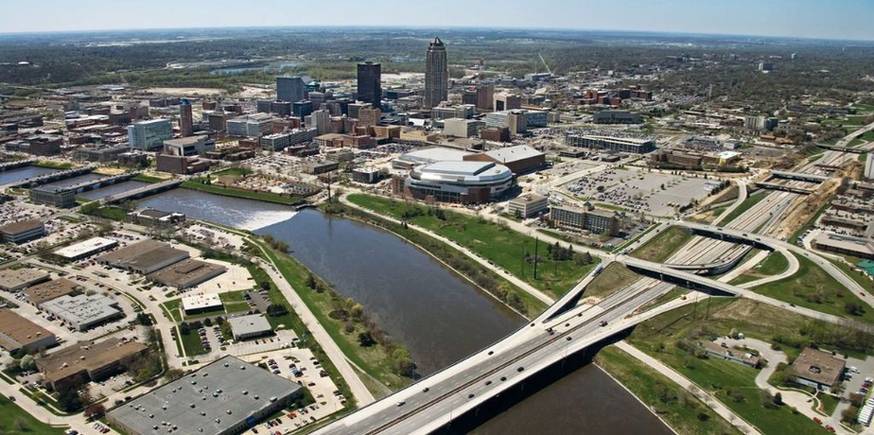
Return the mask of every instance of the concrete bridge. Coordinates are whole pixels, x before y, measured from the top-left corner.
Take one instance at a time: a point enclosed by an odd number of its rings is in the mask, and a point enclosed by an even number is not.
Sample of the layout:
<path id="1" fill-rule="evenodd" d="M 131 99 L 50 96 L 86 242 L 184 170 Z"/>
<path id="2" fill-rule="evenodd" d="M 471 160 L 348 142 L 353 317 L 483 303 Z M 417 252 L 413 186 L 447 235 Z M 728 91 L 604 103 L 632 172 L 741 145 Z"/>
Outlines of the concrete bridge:
<path id="1" fill-rule="evenodd" d="M 87 181 L 66 188 L 73 191 L 78 194 L 79 193 L 88 191 L 114 184 L 129 180 L 139 174 L 137 173 L 127 173 L 103 178 L 97 180 Z"/>
<path id="2" fill-rule="evenodd" d="M 852 153 L 857 154 L 861 154 L 867 151 L 862 148 L 854 148 L 842 146 L 817 143 L 816 146 L 824 149 L 842 152 Z"/>
<path id="3" fill-rule="evenodd" d="M 139 188 L 107 197 L 101 201 L 105 204 L 112 204 L 127 200 L 136 199 L 158 193 L 175 188 L 182 184 L 184 180 L 178 179 L 172 179 L 143 186 Z"/>
<path id="4" fill-rule="evenodd" d="M 46 174 L 22 180 L 6 185 L 7 188 L 32 188 L 53 182 L 75 177 L 81 175 L 87 174 L 93 171 L 94 167 L 90 166 L 77 168 Z"/>
<path id="5" fill-rule="evenodd" d="M 13 161 L 0 163 L 0 172 L 4 172 L 4 171 L 16 169 L 24 167 L 31 165 L 37 161 L 35 160 L 16 160 L 18 161 Z"/>
<path id="6" fill-rule="evenodd" d="M 816 183 L 820 183 L 828 180 L 830 177 L 800 172 L 782 171 L 771 171 L 771 176 L 775 178 L 779 178 L 793 180 L 804 181 Z"/>
<path id="7" fill-rule="evenodd" d="M 756 182 L 755 184 L 757 187 L 769 190 L 778 190 L 793 193 L 805 195 L 813 193 L 813 191 L 815 190 L 796 186 L 792 186 L 769 182 L 763 181 L 761 182 Z"/>

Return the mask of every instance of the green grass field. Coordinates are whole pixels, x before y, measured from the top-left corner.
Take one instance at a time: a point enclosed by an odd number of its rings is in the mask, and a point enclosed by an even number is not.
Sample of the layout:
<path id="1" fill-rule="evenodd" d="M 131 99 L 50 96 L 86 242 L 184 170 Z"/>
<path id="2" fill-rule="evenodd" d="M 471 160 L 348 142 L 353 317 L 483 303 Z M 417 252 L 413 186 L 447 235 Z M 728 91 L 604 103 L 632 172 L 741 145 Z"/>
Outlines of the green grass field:
<path id="1" fill-rule="evenodd" d="M 64 434 L 65 430 L 61 428 L 56 428 L 43 423 L 35 418 L 4 396 L 0 396 L 0 434 L 41 434 L 51 435 L 55 434 L 59 435 Z"/>
<path id="2" fill-rule="evenodd" d="M 300 204 L 303 200 L 298 196 L 278 194 L 279 193 L 254 191 L 230 187 L 225 187 L 212 184 L 205 184 L 199 179 L 191 179 L 184 182 L 180 187 L 218 195 L 240 198 L 286 205 L 295 205 Z"/>
<path id="3" fill-rule="evenodd" d="M 771 253 L 760 263 L 752 269 L 747 271 L 730 282 L 733 284 L 740 284 L 757 280 L 763 278 L 780 274 L 788 269 L 788 260 L 780 253 L 775 251 Z"/>
<path id="4" fill-rule="evenodd" d="M 643 277 L 617 262 L 612 262 L 605 267 L 588 285 L 584 293 L 584 297 L 594 297 L 603 298 L 621 289 L 642 278 Z"/>
<path id="5" fill-rule="evenodd" d="M 230 292 L 226 292 L 219 294 L 221 300 L 224 307 L 225 312 L 229 314 L 234 313 L 247 311 L 249 310 L 249 306 L 244 297 L 245 291 L 232 291 Z"/>
<path id="6" fill-rule="evenodd" d="M 735 434 L 741 433 L 715 413 L 705 404 L 678 386 L 674 382 L 618 348 L 611 346 L 600 351 L 597 356 L 595 362 L 623 384 L 680 434 L 711 435 Z"/>
<path id="7" fill-rule="evenodd" d="M 744 201 L 720 222 L 719 226 L 724 226 L 734 220 L 759 202 L 767 196 L 765 191 L 760 191 L 749 195 L 745 201 Z"/>
<path id="8" fill-rule="evenodd" d="M 550 257 L 548 244 L 517 232 L 507 227 L 479 218 L 450 211 L 437 212 L 427 207 L 369 195 L 349 195 L 349 200 L 355 204 L 396 219 L 405 219 L 410 223 L 428 229 L 465 247 L 529 283 L 555 297 L 559 297 L 568 291 L 584 276 L 592 270 L 599 260 L 593 257 L 591 262 L 580 261 L 581 255 L 577 254 L 577 260 L 554 260 Z M 537 273 L 536 278 L 534 256 L 537 250 Z"/>
<path id="9" fill-rule="evenodd" d="M 680 248 L 692 239 L 693 235 L 689 230 L 679 227 L 669 227 L 643 245 L 634 250 L 631 254 L 634 257 L 655 262 L 664 262 Z"/>
<path id="10" fill-rule="evenodd" d="M 672 311 L 645 322 L 634 331 L 628 340 L 637 347 L 673 368 L 718 398 L 740 416 L 754 425 L 766 434 L 803 433 L 807 434 L 826 433 L 824 429 L 802 415 L 793 413 L 787 405 L 774 408 L 764 406 L 762 391 L 757 388 L 754 380 L 759 370 L 726 360 L 696 357 L 688 349 L 700 340 L 705 340 L 712 336 L 725 334 L 731 329 L 737 329 L 750 336 L 764 335 L 766 340 L 776 334 L 791 336 L 799 334 L 793 328 L 798 326 L 798 320 L 793 320 L 794 316 L 772 307 L 763 307 L 750 301 L 740 300 L 709 301 L 705 307 L 701 303 Z"/>
<path id="11" fill-rule="evenodd" d="M 874 311 L 865 303 L 835 280 L 823 270 L 806 258 L 796 256 L 800 264 L 799 272 L 785 279 L 753 288 L 752 291 L 800 306 L 810 308 L 822 312 L 874 324 Z M 855 304 L 861 307 L 862 314 L 850 314 L 847 309 L 848 304 Z"/>

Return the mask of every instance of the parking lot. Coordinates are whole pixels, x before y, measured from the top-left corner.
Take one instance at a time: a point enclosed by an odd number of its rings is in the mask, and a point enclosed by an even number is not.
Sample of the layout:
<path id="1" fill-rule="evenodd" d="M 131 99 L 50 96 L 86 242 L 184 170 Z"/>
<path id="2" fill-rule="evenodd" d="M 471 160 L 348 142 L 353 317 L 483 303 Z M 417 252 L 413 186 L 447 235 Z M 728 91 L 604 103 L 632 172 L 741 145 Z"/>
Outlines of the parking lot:
<path id="1" fill-rule="evenodd" d="M 242 359 L 252 363 L 264 363 L 270 371 L 279 376 L 285 377 L 300 384 L 309 390 L 315 402 L 307 407 L 287 411 L 283 416 L 261 424 L 246 432 L 247 434 L 260 433 L 272 434 L 276 432 L 285 433 L 296 430 L 326 417 L 343 408 L 346 398 L 342 396 L 336 386 L 309 349 L 294 348 L 246 357 Z"/>
<path id="2" fill-rule="evenodd" d="M 675 175 L 662 172 L 652 172 L 636 169 L 626 169 L 610 168 L 581 179 L 567 185 L 567 189 L 584 200 L 606 203 L 622 207 L 629 210 L 638 211 L 657 216 L 673 216 L 676 207 L 684 206 L 691 201 L 705 198 L 719 185 L 720 181 L 682 175 Z"/>

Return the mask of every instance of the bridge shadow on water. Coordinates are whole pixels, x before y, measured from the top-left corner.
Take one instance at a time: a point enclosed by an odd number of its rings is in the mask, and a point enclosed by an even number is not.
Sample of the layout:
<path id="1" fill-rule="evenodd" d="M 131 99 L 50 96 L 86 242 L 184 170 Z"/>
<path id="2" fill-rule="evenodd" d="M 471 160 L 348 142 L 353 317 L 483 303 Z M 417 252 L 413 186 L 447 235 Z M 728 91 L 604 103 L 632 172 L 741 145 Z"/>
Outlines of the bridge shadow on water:
<path id="1" fill-rule="evenodd" d="M 489 420 L 513 407 L 532 395 L 548 387 L 566 376 L 591 363 L 601 349 L 625 338 L 632 332 L 634 328 L 629 328 L 590 346 L 574 354 L 569 355 L 560 361 L 530 376 L 523 382 L 518 383 L 512 387 L 462 415 L 454 418 L 451 423 L 432 433 L 442 435 L 465 434 L 472 431 Z"/>

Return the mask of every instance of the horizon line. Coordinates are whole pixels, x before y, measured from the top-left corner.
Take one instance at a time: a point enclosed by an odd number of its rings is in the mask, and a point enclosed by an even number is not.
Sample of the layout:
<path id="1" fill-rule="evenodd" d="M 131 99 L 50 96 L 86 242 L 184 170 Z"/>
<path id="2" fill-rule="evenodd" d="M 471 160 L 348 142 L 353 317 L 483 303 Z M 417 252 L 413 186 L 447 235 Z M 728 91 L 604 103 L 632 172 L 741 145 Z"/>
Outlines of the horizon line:
<path id="1" fill-rule="evenodd" d="M 438 29 L 455 30 L 496 30 L 541 31 L 595 33 L 602 32 L 607 33 L 630 34 L 669 35 L 696 37 L 727 37 L 760 38 L 782 40 L 813 41 L 874 43 L 874 39 L 857 39 L 842 37 L 775 35 L 721 33 L 706 33 L 686 31 L 642 30 L 618 29 L 603 29 L 560 27 L 495 26 L 443 25 L 408 25 L 404 26 L 394 25 L 368 25 L 322 24 L 320 25 L 268 25 L 264 26 L 254 25 L 207 26 L 181 27 L 161 27 L 89 29 L 54 30 L 40 30 L 9 32 L 0 32 L 0 36 L 52 35 L 75 34 L 92 34 L 122 32 L 138 32 L 201 30 L 244 29 L 321 29 L 325 28 L 340 29 L 399 29 L 422 30 Z"/>

